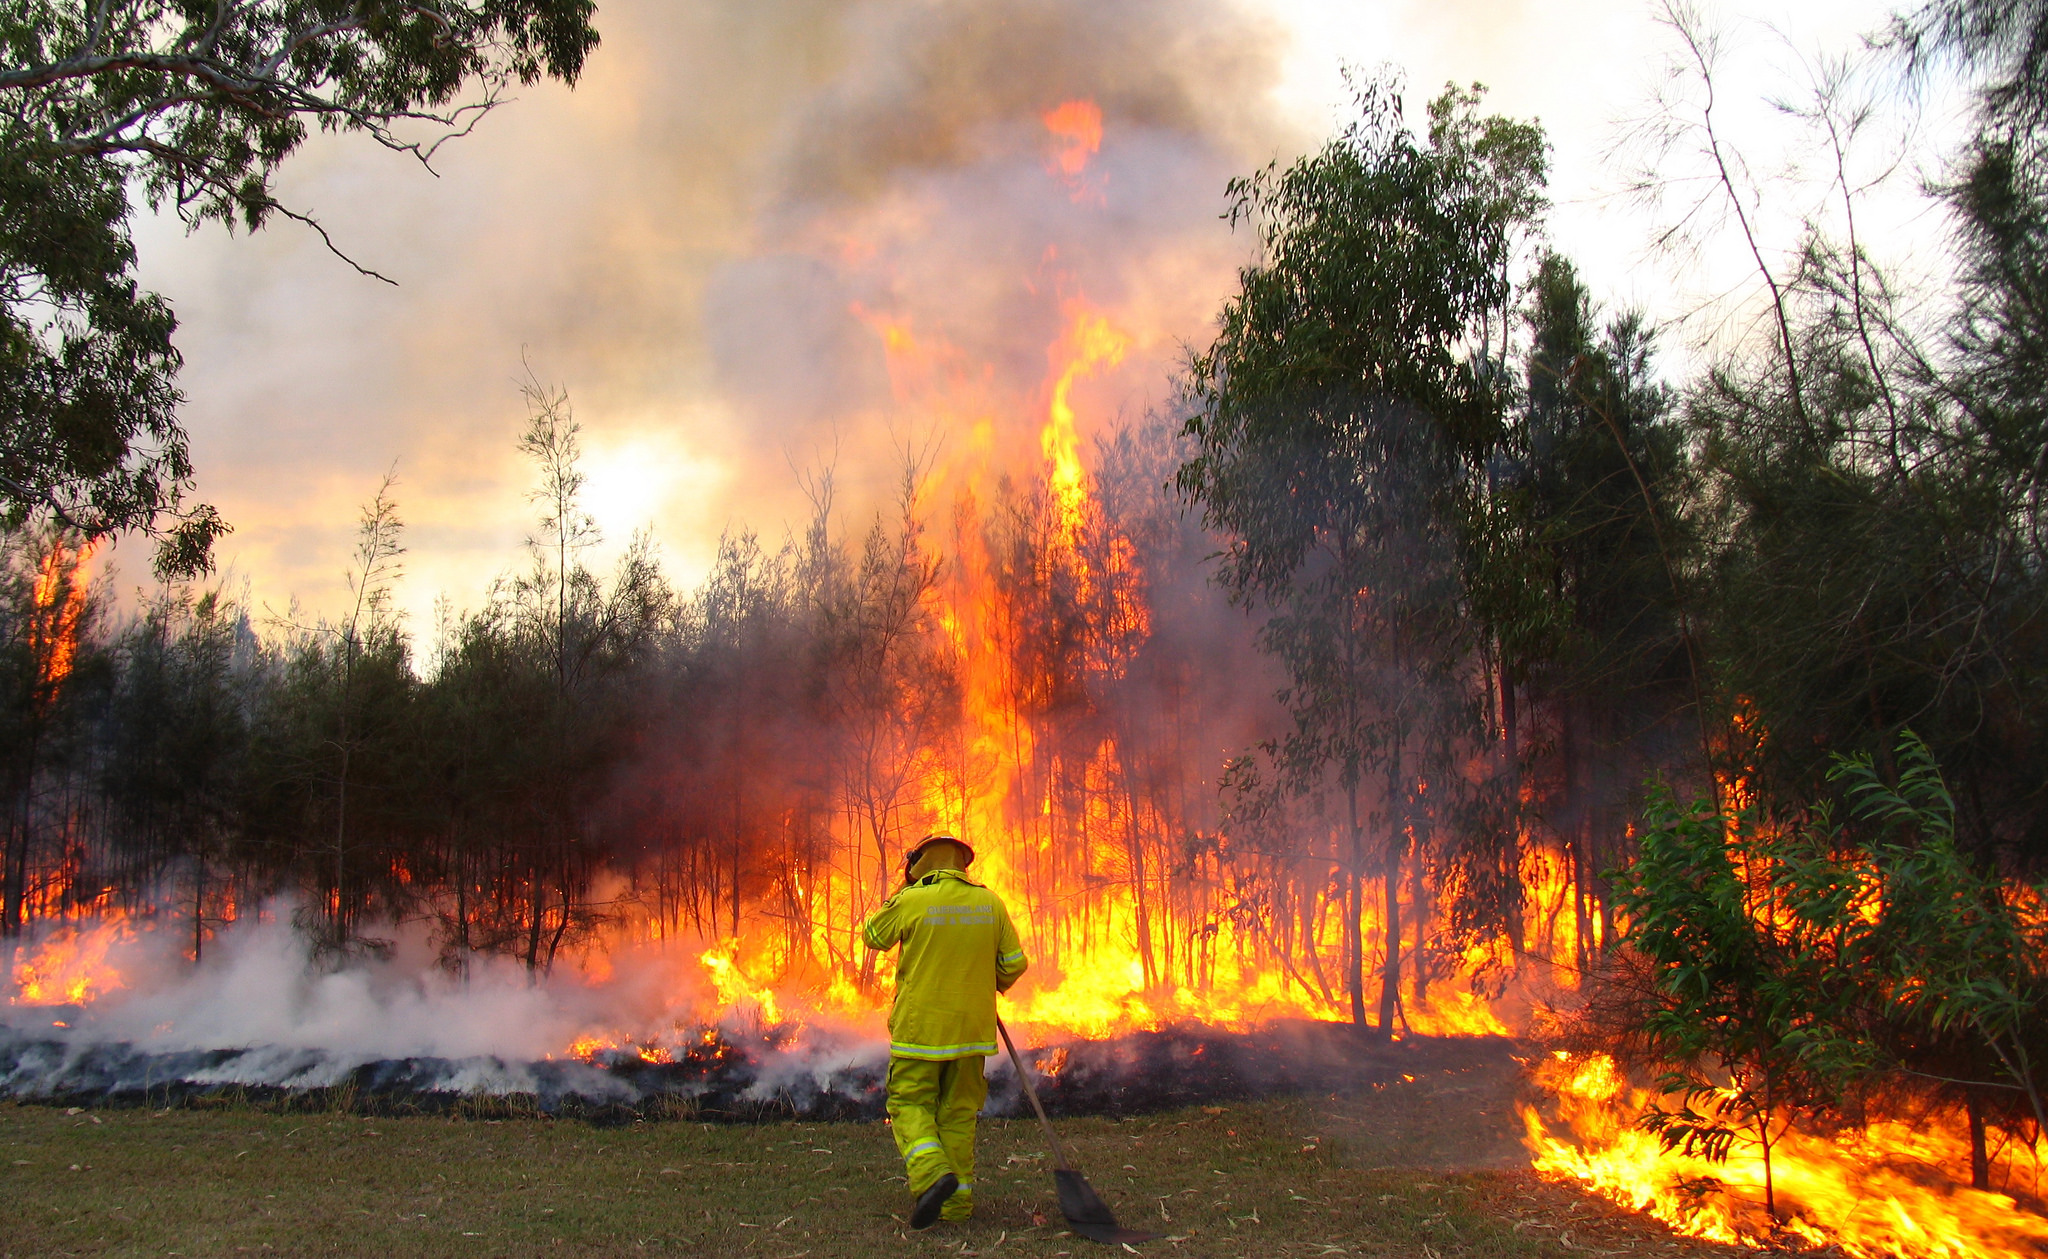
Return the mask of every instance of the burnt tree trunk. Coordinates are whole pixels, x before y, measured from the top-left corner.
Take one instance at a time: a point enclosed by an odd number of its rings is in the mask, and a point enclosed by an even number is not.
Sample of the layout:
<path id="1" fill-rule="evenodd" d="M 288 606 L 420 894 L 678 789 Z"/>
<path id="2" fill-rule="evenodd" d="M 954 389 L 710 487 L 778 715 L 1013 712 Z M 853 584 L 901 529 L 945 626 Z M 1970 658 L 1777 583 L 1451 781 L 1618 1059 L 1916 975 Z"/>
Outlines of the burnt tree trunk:
<path id="1" fill-rule="evenodd" d="M 1413 921 L 1412 965 L 1414 973 L 1413 990 L 1417 1004 L 1428 1004 L 1427 991 L 1431 976 L 1427 939 L 1431 915 L 1426 878 L 1424 855 L 1429 824 L 1426 813 L 1418 817 L 1414 825 L 1413 861 L 1410 866 L 1409 889 L 1410 914 Z"/>
<path id="2" fill-rule="evenodd" d="M 1408 837 L 1403 776 L 1402 740 L 1397 732 L 1390 755 L 1387 784 L 1387 810 L 1392 832 L 1389 837 L 1382 871 L 1384 911 L 1383 933 L 1385 945 L 1377 1028 L 1380 1039 L 1391 1039 L 1394 1020 L 1398 1011 L 1402 945 L 1399 884 Z"/>
<path id="3" fill-rule="evenodd" d="M 206 866 L 203 859 L 197 859 L 196 864 L 193 909 L 193 963 L 196 968 L 202 960 L 204 937 L 204 900 L 206 888 Z"/>
<path id="4" fill-rule="evenodd" d="M 18 772 L 16 797 L 18 804 L 12 826 L 8 827 L 9 848 L 7 852 L 4 871 L 0 871 L 0 935 L 11 936 L 20 934 L 26 926 L 26 896 L 30 850 L 34 833 L 34 788 L 40 741 L 40 726 L 31 731 L 24 764 Z"/>
<path id="5" fill-rule="evenodd" d="M 529 914 L 525 961 L 530 976 L 537 976 L 539 970 L 540 944 L 545 914 L 546 884 L 537 862 L 529 870 L 530 891 Z"/>

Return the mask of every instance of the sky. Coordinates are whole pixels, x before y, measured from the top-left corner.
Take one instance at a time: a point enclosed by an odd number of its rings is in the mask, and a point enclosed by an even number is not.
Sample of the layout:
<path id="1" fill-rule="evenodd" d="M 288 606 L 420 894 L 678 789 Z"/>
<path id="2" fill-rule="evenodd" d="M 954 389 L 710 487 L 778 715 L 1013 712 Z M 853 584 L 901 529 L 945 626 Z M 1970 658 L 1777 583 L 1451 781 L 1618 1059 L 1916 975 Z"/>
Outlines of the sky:
<path id="1" fill-rule="evenodd" d="M 1346 119 L 1344 68 L 1403 72 L 1412 113 L 1447 80 L 1488 85 L 1487 109 L 1543 122 L 1553 148 L 1551 244 L 1576 260 L 1603 304 L 1641 308 L 1669 326 L 1667 358 L 1679 366 L 1740 334 L 1747 271 L 1718 235 L 1692 264 L 1651 245 L 1675 215 L 1626 195 L 1632 171 L 1648 164 L 1685 204 L 1697 157 L 1644 148 L 1640 128 L 1679 44 L 1651 6 L 1590 0 L 1319 3 L 1302 0 L 811 0 L 600 0 L 601 44 L 576 89 L 535 84 L 424 168 L 358 137 L 318 137 L 284 168 L 281 199 L 318 216 L 345 251 L 398 284 L 364 278 L 288 222 L 249 237 L 152 218 L 137 230 L 145 282 L 175 303 L 198 491 L 235 526 L 218 550 L 227 580 L 268 614 L 305 621 L 341 606 L 357 513 L 389 472 L 408 533 L 396 604 L 426 637 L 438 606 L 476 608 L 532 532 L 531 472 L 514 445 L 527 415 L 521 383 L 566 389 L 583 430 L 588 505 L 607 541 L 588 558 L 602 567 L 637 529 L 649 530 L 679 585 L 702 576 L 724 531 L 751 528 L 772 546 L 803 521 L 821 469 L 832 469 L 841 524 L 858 532 L 913 463 L 924 469 L 927 513 L 1000 468 L 1029 466 L 1054 398 L 1070 403 L 1078 443 L 1172 405 L 1175 369 L 1207 336 L 1255 242 L 1224 220 L 1228 179 L 1319 147 Z M 1826 213 L 1824 157 L 1770 100 L 1798 96 L 1822 64 L 1882 25 L 1889 7 L 1864 0 L 1811 0 L 1798 6 L 1740 3 L 1704 10 L 1727 44 L 1717 114 L 1730 147 L 1760 182 L 1783 174 L 1807 192 L 1774 199 L 1768 242 L 1786 248 L 1806 212 Z M 1854 156 L 1856 182 L 1890 172 L 1860 220 L 1867 239 L 1898 243 L 1905 266 L 1940 227 L 1914 185 L 1933 171 L 1891 159 L 1905 139 L 1873 129 Z M 117 585 L 135 590 L 147 569 L 132 545 L 116 553 Z M 1919 152 L 1945 124 L 1932 110 Z"/>

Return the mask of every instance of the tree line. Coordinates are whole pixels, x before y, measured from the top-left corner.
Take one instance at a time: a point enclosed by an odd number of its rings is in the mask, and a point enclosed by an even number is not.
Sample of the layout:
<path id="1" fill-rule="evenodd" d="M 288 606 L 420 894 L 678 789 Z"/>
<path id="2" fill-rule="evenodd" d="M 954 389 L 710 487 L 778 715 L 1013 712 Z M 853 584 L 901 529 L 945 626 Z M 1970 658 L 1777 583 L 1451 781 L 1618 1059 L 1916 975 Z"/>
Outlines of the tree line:
<path id="1" fill-rule="evenodd" d="M 1113 941 L 1139 958 L 1146 993 L 1201 989 L 1217 963 L 1259 965 L 1286 937 L 1230 929 L 1241 899 L 1218 819 L 1213 773 L 1267 699 L 1208 679 L 1257 667 L 1246 632 L 1199 576 L 1208 539 L 1165 490 L 1179 448 L 1163 422 L 1123 429 L 1099 442 L 1086 508 L 1079 517 L 1044 475 L 995 478 L 946 505 L 927 502 L 925 461 L 909 461 L 894 501 L 849 525 L 828 468 L 805 479 L 812 515 L 778 545 L 735 530 L 695 590 L 676 589 L 647 537 L 632 538 L 608 572 L 590 566 L 598 531 L 583 505 L 580 430 L 565 390 L 531 382 L 520 448 L 532 470 L 533 529 L 521 564 L 496 580 L 482 606 L 417 632 L 390 602 L 406 556 L 400 487 L 388 478 L 361 509 L 343 606 L 317 621 L 267 615 L 204 583 L 169 584 L 124 618 L 71 532 L 21 529 L 3 538 L 7 799 L 4 932 L 17 935 L 45 921 L 128 908 L 177 925 L 196 964 L 221 926 L 280 896 L 295 904 L 307 937 L 330 962 L 385 947 L 393 924 L 425 921 L 449 966 L 497 953 L 541 972 L 595 938 L 743 939 L 762 977 L 793 984 L 871 983 L 873 956 L 855 945 L 857 924 L 895 885 L 905 841 L 944 827 L 977 844 L 1029 910 L 1048 975 Z"/>
<path id="2" fill-rule="evenodd" d="M 1585 1006 L 1576 1034 L 1660 1075 L 1665 1092 L 1644 1119 L 1671 1144 L 1724 1157 L 1739 1138 L 1768 1150 L 1788 1122 L 1851 1122 L 1866 1106 L 1911 1099 L 1968 1110 L 1977 1185 L 1986 1185 L 1986 1124 L 2038 1141 L 2048 945 L 2039 928 L 2048 828 L 2044 373 L 2048 5 L 1940 0 L 1895 21 L 1871 56 L 1907 86 L 1957 74 L 1976 102 L 1974 131 L 1933 191 L 1952 225 L 1952 288 L 1933 304 L 1902 292 L 1858 229 L 1851 151 L 1879 105 L 1853 103 L 1841 65 L 1790 105 L 1824 157 L 1831 213 L 1810 213 L 1790 255 L 1770 250 L 1757 217 L 1771 190 L 1753 183 L 1714 115 L 1718 41 L 1695 12 L 1666 9 L 1681 62 L 1669 109 L 1650 124 L 1658 160 L 1693 157 L 1707 191 L 1688 213 L 1722 217 L 1753 278 L 1757 331 L 1719 345 L 1690 379 L 1669 382 L 1655 369 L 1656 330 L 1626 311 L 1602 317 L 1570 261 L 1542 245 L 1546 149 L 1534 125 L 1480 113 L 1478 92 L 1450 87 L 1411 131 L 1393 78 L 1358 84 L 1359 120 L 1318 154 L 1233 184 L 1234 212 L 1263 245 L 1191 375 L 1190 458 L 1178 483 L 1224 540 L 1219 577 L 1234 600 L 1263 614 L 1260 643 L 1286 668 L 1290 726 L 1235 766 L 1244 810 L 1335 812 L 1350 903 L 1379 898 L 1388 922 L 1438 897 L 1452 937 L 1462 928 L 1518 948 L 1533 847 L 1569 863 Z M 1390 1031 L 1403 988 L 1400 930 L 1379 953 L 1378 1029 Z M 1368 1021 L 1367 974 L 1346 977 L 1353 1019 Z"/>

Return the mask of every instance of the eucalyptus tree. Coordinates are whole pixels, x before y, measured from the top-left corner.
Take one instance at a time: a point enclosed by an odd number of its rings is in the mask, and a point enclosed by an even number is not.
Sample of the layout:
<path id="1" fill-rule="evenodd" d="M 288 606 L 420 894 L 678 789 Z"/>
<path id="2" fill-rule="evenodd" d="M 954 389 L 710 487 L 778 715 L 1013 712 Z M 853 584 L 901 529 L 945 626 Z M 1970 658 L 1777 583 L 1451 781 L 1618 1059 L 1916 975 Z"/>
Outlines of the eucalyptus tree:
<path id="1" fill-rule="evenodd" d="M 1392 1032 L 1401 972 L 1398 885 L 1426 778 L 1416 752 L 1450 746 L 1427 727 L 1470 717 L 1456 675 L 1472 644 L 1459 556 L 1488 459 L 1500 440 L 1511 391 L 1488 346 L 1514 312 L 1513 260 L 1542 213 L 1547 148 L 1536 125 L 1478 113 L 1479 91 L 1450 88 L 1430 104 L 1426 140 L 1406 126 L 1397 83 L 1381 78 L 1359 88 L 1359 119 L 1318 154 L 1232 182 L 1233 220 L 1257 226 L 1264 258 L 1241 272 L 1241 291 L 1224 306 L 1218 338 L 1191 363 L 1193 411 L 1185 429 L 1195 448 L 1176 480 L 1225 540 L 1218 577 L 1235 600 L 1267 611 L 1260 641 L 1286 665 L 1293 729 L 1269 749 L 1295 790 L 1308 791 L 1329 774 L 1345 804 L 1340 864 L 1347 881 L 1348 989 L 1354 1022 L 1365 1024 L 1363 879 L 1371 863 L 1380 870 L 1387 928 L 1377 1030 Z M 1368 772 L 1383 770 L 1380 861 L 1366 853 Z"/>
<path id="2" fill-rule="evenodd" d="M 0 9 L 0 522 L 51 518 L 89 537 L 139 529 L 158 539 L 157 566 L 168 575 L 202 570 L 225 524 L 211 507 L 189 501 L 193 471 L 178 412 L 176 322 L 168 301 L 140 287 L 130 223 L 138 202 L 177 214 L 190 227 L 211 221 L 254 231 L 275 215 L 299 221 L 328 239 L 316 220 L 275 196 L 275 173 L 313 130 L 355 132 L 428 164 L 441 143 L 468 132 L 514 85 L 553 77 L 573 84 L 596 41 L 592 0 L 27 0 Z"/>

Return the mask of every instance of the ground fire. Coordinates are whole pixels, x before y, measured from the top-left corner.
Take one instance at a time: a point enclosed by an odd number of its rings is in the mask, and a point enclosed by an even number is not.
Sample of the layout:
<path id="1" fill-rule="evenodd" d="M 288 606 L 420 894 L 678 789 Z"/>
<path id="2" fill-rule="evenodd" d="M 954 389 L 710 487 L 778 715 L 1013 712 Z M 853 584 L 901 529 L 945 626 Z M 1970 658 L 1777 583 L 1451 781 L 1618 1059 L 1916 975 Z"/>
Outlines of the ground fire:
<path id="1" fill-rule="evenodd" d="M 2037 1147 L 2016 1141 L 2004 1155 L 2002 1181 L 2011 1192 L 1978 1192 L 1957 1183 L 1953 1172 L 1970 1160 L 1964 1117 L 1953 1113 L 1879 1122 L 1829 1138 L 1788 1131 L 1774 1144 L 1772 1169 L 1782 1217 L 1774 1222 L 1764 1210 L 1762 1165 L 1753 1143 L 1720 1162 L 1671 1151 L 1633 1123 L 1649 1098 L 1604 1055 L 1574 1056 L 1558 1050 L 1538 1063 L 1535 1074 L 1554 1101 L 1554 1119 L 1532 1104 L 1521 1109 L 1534 1166 L 1541 1173 L 1585 1185 L 1623 1205 L 1652 1214 L 1687 1235 L 1731 1243 L 1808 1245 L 1866 1259 L 1906 1256 L 1916 1259 L 2037 1256 L 2048 1242 L 2048 1219 L 2019 1208 L 2012 1193 L 2038 1198 L 2040 1170 Z"/>

